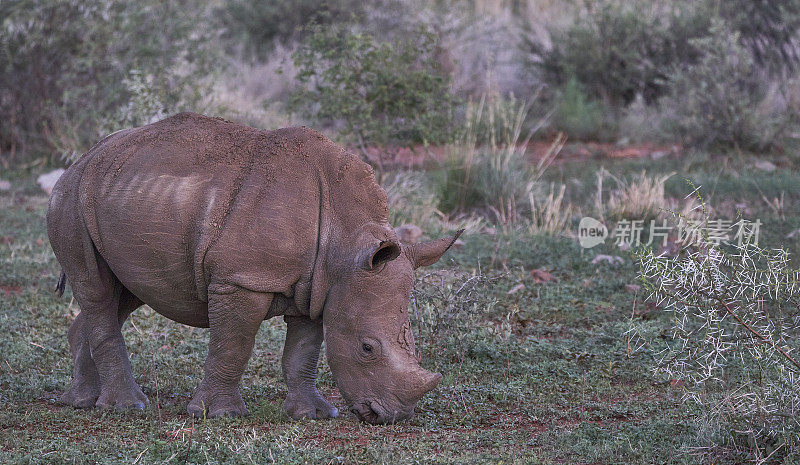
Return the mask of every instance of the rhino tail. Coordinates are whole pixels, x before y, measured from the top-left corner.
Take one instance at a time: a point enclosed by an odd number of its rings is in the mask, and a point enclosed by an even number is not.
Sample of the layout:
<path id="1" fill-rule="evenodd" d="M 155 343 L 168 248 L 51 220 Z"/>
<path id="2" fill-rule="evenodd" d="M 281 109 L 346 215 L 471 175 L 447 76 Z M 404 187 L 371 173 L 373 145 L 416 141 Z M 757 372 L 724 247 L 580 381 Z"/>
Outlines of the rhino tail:
<path id="1" fill-rule="evenodd" d="M 58 297 L 62 297 L 65 290 L 65 287 L 67 282 L 67 278 L 66 274 L 65 274 L 62 269 L 59 280 L 55 289 L 55 293 L 56 293 Z"/>

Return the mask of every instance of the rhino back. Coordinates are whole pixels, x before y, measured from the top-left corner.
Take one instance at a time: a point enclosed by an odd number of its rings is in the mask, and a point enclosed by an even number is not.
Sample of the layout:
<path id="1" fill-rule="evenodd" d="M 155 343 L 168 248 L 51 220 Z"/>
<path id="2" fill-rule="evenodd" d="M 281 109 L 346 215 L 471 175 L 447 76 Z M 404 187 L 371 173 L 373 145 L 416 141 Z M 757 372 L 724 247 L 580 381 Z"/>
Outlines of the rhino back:
<path id="1" fill-rule="evenodd" d="M 95 245 L 124 286 L 160 313 L 176 321 L 197 326 L 207 326 L 207 293 L 209 285 L 231 283 L 259 291 L 291 294 L 293 283 L 309 274 L 316 244 L 317 225 L 319 201 L 313 160 L 304 159 L 300 147 L 305 141 L 320 138 L 317 132 L 302 129 L 266 132 L 199 115 L 183 114 L 108 139 L 90 151 L 80 183 L 80 197 L 86 224 Z"/>

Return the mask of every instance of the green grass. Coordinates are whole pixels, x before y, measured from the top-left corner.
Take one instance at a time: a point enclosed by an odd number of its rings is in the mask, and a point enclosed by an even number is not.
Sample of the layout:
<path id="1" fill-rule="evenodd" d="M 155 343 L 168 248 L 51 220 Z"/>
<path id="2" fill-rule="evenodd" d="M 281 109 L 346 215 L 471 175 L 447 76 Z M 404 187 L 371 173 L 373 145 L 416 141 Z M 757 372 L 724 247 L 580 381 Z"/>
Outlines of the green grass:
<path id="1" fill-rule="evenodd" d="M 632 323 L 652 335 L 669 335 L 669 317 L 643 303 L 643 297 L 625 288 L 636 283 L 636 266 L 630 254 L 609 245 L 583 251 L 574 239 L 537 237 L 520 233 L 467 235 L 464 248 L 450 254 L 416 286 L 418 347 L 424 366 L 444 373 L 442 384 L 422 400 L 413 421 L 393 426 L 365 426 L 346 414 L 332 421 L 291 421 L 280 409 L 286 390 L 280 371 L 284 326 L 280 318 L 264 322 L 242 383 L 242 393 L 251 415 L 244 418 L 195 422 L 184 412 L 193 389 L 201 381 L 208 331 L 180 326 L 143 307 L 123 327 L 135 377 L 152 402 L 144 412 L 78 411 L 55 402 L 71 380 L 71 362 L 65 335 L 76 310 L 69 291 L 59 300 L 53 293 L 59 267 L 49 247 L 44 222 L 46 199 L 29 181 L 15 179 L 15 191 L 0 194 L 0 463 L 329 463 L 423 463 L 670 464 L 695 463 L 697 458 L 680 451 L 696 437 L 689 414 L 680 404 L 681 390 L 651 375 L 652 359 L 642 353 L 630 355 L 625 335 Z M 604 162 L 615 175 L 630 175 L 646 167 L 649 173 L 678 172 L 667 186 L 668 195 L 682 196 L 689 192 L 680 181 L 686 177 L 716 188 L 712 206 L 732 196 L 752 204 L 752 213 L 763 220 L 764 243 L 786 246 L 797 255 L 800 239 L 784 240 L 790 230 L 800 228 L 799 172 L 787 169 L 769 173 L 739 170 L 736 165 L 683 160 Z M 569 199 L 589 215 L 594 176 L 600 161 L 551 168 L 548 176 L 567 181 Z M 325 363 L 321 362 L 320 388 L 341 410 L 346 411 Z M 784 219 L 773 215 L 753 183 L 768 197 L 786 191 Z M 479 270 L 483 277 L 468 298 L 460 298 L 453 290 Z M 529 274 L 533 268 L 545 268 L 558 278 L 556 282 L 536 284 Z M 598 252 L 624 257 L 623 265 L 591 265 Z M 525 289 L 507 294 L 520 283 Z"/>

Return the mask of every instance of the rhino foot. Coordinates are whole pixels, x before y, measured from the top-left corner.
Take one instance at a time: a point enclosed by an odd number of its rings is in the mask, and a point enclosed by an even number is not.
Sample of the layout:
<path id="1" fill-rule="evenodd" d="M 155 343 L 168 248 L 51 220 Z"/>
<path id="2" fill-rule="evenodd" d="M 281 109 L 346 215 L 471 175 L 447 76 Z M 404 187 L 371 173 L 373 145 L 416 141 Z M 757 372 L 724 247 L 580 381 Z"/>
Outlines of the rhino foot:
<path id="1" fill-rule="evenodd" d="M 291 418 L 296 420 L 305 418 L 312 419 L 321 419 L 334 418 L 338 417 L 338 409 L 334 407 L 327 401 L 315 390 L 312 392 L 290 392 L 284 401 L 283 408 Z"/>
<path id="2" fill-rule="evenodd" d="M 131 381 L 125 385 L 115 386 L 112 385 L 107 388 L 103 389 L 95 405 L 99 408 L 104 409 L 115 409 L 119 410 L 128 409 L 134 409 L 143 410 L 150 402 L 135 382 Z"/>
<path id="3" fill-rule="evenodd" d="M 60 402 L 76 408 L 89 408 L 94 407 L 100 394 L 99 389 L 95 383 L 77 383 L 73 382 L 69 389 L 61 396 L 59 400 Z"/>
<path id="4" fill-rule="evenodd" d="M 245 404 L 237 388 L 233 393 L 213 393 L 203 390 L 199 390 L 188 405 L 187 409 L 190 414 L 197 418 L 202 418 L 206 417 L 210 418 L 227 416 L 234 417 L 244 416 L 248 413 Z"/>

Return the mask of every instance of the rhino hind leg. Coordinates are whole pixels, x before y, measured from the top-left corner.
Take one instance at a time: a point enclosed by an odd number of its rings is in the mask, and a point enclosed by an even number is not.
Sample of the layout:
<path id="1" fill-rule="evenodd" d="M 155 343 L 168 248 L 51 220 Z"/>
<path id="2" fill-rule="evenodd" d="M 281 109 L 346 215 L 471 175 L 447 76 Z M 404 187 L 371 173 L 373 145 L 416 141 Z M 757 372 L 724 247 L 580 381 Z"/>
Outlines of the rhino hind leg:
<path id="1" fill-rule="evenodd" d="M 74 361 L 73 378 L 69 388 L 60 398 L 61 402 L 77 408 L 85 408 L 94 407 L 97 399 L 100 394 L 100 379 L 94 361 L 91 357 L 90 350 L 86 334 L 86 316 L 82 311 L 71 324 L 68 333 L 68 339 L 71 353 Z"/>
<path id="2" fill-rule="evenodd" d="M 73 379 L 69 388 L 60 398 L 61 402 L 77 408 L 87 408 L 94 407 L 100 394 L 100 378 L 94 361 L 91 356 L 91 352 L 86 327 L 86 316 L 82 311 L 69 327 L 68 338 L 70 349 L 74 363 Z M 144 303 L 124 288 L 119 298 L 118 313 L 118 321 L 120 328 L 130 314 Z"/>
<path id="3" fill-rule="evenodd" d="M 209 288 L 208 312 L 210 337 L 208 354 L 205 364 L 205 375 L 187 408 L 188 412 L 197 418 L 247 415 L 247 410 L 239 389 L 239 383 L 253 348 L 257 331 L 266 316 L 272 300 L 272 294 L 260 294 L 233 286 L 223 286 L 213 290 Z"/>
<path id="4" fill-rule="evenodd" d="M 120 323 L 140 302 L 129 293 L 116 277 L 94 246 L 85 229 L 71 223 L 63 224 L 53 244 L 56 254 L 71 285 L 73 295 L 82 311 L 69 330 L 70 345 L 76 364 L 75 368 L 76 378 L 63 400 L 72 405 L 87 406 L 96 393 L 97 399 L 94 405 L 101 408 L 125 409 L 130 408 L 142 409 L 149 402 L 133 378 Z M 70 230 L 66 226 L 76 226 Z"/>
<path id="5" fill-rule="evenodd" d="M 317 419 L 334 418 L 338 416 L 338 410 L 334 407 L 321 396 L 316 387 L 317 369 L 321 345 L 323 340 L 323 328 L 321 320 L 312 320 L 307 317 L 283 316 L 287 326 L 287 331 L 282 361 L 282 368 L 288 391 L 282 407 L 292 419 L 306 418 Z"/>

